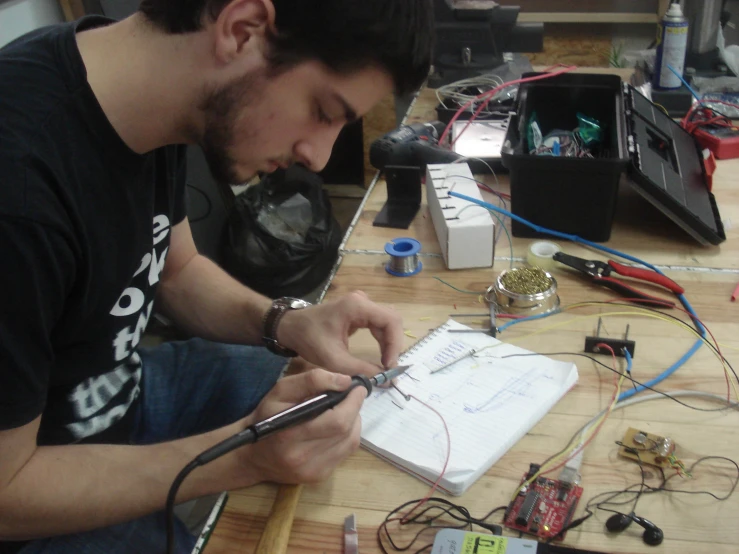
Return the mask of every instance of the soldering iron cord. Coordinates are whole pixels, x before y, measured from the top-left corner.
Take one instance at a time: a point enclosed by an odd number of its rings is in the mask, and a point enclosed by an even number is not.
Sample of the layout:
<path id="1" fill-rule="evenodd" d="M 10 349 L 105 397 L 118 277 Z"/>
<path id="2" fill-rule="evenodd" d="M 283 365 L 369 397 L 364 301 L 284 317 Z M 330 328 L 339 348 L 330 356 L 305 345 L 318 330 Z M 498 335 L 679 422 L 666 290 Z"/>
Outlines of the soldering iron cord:
<path id="1" fill-rule="evenodd" d="M 582 238 L 576 235 L 560 232 L 542 227 L 490 203 L 455 192 L 450 190 L 449 195 L 483 206 L 490 210 L 504 215 L 540 233 L 582 244 L 598 250 L 647 267 L 661 275 L 665 274 L 656 267 L 636 257 Z M 663 372 L 645 384 L 652 387 L 664 381 L 687 362 L 702 346 L 703 340 L 697 340 L 685 354 Z M 691 316 L 696 316 L 692 320 L 701 336 L 705 339 L 706 333 L 705 329 L 697 319 L 697 314 L 683 293 L 676 296 Z M 629 398 L 644 389 L 643 385 L 619 393 L 618 402 Z M 532 319 L 538 316 L 532 316 L 532 318 L 525 318 L 513 320 L 500 327 L 499 332 L 513 324 Z"/>

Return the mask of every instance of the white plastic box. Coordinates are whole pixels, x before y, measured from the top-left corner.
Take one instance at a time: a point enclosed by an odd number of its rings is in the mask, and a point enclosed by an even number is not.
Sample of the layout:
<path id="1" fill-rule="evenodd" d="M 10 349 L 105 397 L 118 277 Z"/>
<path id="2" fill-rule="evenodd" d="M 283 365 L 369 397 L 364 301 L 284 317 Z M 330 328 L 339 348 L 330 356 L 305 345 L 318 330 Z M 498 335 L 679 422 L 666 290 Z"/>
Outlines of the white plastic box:
<path id="1" fill-rule="evenodd" d="M 448 269 L 457 269 L 491 267 L 494 259 L 494 220 L 488 210 L 464 200 L 449 196 L 450 190 L 481 200 L 483 200 L 469 167 L 465 162 L 455 164 L 429 164 L 427 168 L 426 183 L 427 201 L 444 260 Z"/>

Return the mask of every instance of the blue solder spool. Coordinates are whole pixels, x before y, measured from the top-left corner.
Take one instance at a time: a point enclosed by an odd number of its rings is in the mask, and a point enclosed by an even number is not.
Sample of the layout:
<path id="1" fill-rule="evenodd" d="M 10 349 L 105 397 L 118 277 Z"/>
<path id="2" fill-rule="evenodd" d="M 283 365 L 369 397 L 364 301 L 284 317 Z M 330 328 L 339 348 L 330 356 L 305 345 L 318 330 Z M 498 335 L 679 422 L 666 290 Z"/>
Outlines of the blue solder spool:
<path id="1" fill-rule="evenodd" d="M 414 275 L 420 272 L 422 268 L 422 264 L 419 260 L 418 254 L 421 249 L 421 245 L 419 241 L 411 238 L 398 238 L 388 242 L 385 246 L 385 252 L 391 257 L 385 267 L 386 270 L 389 274 L 400 277 L 405 277 Z"/>

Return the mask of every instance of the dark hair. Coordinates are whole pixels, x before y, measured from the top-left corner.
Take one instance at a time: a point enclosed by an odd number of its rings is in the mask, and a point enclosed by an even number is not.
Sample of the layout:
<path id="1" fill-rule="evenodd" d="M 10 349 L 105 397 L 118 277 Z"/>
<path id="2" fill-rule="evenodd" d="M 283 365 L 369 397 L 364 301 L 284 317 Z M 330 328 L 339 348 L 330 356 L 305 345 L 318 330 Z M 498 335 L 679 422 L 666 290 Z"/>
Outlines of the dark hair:
<path id="1" fill-rule="evenodd" d="M 348 73 L 376 63 L 391 75 L 397 93 L 404 94 L 416 90 L 427 77 L 430 65 L 433 30 L 433 5 L 431 0 L 272 0 L 275 7 L 277 34 L 270 37 L 272 48 L 267 57 L 275 68 L 284 67 L 313 59 L 319 60 L 335 72 Z M 229 0 L 142 0 L 139 9 L 157 27 L 169 33 L 185 33 L 199 31 L 208 19 L 215 20 Z"/>

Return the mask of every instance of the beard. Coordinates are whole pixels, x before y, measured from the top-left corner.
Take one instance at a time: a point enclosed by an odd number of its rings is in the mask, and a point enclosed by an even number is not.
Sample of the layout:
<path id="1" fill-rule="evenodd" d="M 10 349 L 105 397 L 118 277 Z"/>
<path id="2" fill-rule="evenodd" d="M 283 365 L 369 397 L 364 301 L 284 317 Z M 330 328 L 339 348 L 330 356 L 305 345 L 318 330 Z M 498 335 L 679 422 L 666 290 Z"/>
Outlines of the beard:
<path id="1" fill-rule="evenodd" d="M 221 185 L 225 186 L 241 184 L 249 180 L 253 175 L 238 175 L 237 163 L 231 153 L 234 140 L 236 124 L 243 115 L 245 110 L 259 94 L 259 89 L 263 82 L 262 75 L 255 75 L 251 74 L 240 77 L 220 88 L 207 94 L 200 107 L 205 112 L 205 125 L 203 134 L 199 142 L 213 178 Z"/>

